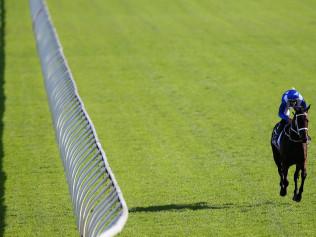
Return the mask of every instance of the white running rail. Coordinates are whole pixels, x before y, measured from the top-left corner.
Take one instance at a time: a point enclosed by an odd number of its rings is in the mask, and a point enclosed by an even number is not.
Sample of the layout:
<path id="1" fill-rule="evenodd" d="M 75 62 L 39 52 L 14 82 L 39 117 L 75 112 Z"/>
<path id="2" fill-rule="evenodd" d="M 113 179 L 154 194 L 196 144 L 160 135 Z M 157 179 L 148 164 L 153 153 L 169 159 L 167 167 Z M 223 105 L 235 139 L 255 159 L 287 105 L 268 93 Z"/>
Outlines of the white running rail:
<path id="1" fill-rule="evenodd" d="M 119 187 L 109 165 L 105 154 L 98 139 L 95 129 L 86 111 L 83 103 L 79 95 L 71 72 L 65 57 L 55 29 L 52 23 L 46 4 L 43 0 L 30 0 L 30 4 L 33 27 L 47 93 L 56 133 L 56 137 L 64 167 L 77 221 L 77 225 L 81 236 L 99 236 L 103 237 L 114 236 L 122 230 L 128 218 L 128 209 Z"/>

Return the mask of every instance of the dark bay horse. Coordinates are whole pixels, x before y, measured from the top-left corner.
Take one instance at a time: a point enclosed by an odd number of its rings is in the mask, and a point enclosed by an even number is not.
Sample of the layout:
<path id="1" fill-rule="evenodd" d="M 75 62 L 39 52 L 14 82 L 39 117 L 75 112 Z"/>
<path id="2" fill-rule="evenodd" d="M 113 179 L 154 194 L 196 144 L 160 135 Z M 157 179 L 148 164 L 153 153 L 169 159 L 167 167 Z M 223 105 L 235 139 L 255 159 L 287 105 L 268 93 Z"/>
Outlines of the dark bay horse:
<path id="1" fill-rule="evenodd" d="M 287 187 L 289 183 L 287 177 L 289 167 L 296 164 L 296 169 L 294 175 L 295 188 L 294 191 L 293 200 L 299 202 L 301 201 L 305 179 L 307 175 L 306 164 L 307 166 L 307 144 L 309 140 L 308 131 L 308 111 L 310 107 L 309 105 L 306 109 L 300 108 L 295 109 L 294 117 L 288 125 L 287 124 L 281 133 L 279 141 L 279 146 L 272 143 L 272 139 L 271 138 L 271 143 L 274 160 L 278 168 L 278 172 L 280 176 L 280 195 L 284 197 L 287 193 Z M 300 171 L 301 173 L 301 184 L 299 188 L 297 183 L 299 176 Z M 272 137 L 274 132 L 278 125 L 277 123 L 274 128 L 272 133 Z"/>

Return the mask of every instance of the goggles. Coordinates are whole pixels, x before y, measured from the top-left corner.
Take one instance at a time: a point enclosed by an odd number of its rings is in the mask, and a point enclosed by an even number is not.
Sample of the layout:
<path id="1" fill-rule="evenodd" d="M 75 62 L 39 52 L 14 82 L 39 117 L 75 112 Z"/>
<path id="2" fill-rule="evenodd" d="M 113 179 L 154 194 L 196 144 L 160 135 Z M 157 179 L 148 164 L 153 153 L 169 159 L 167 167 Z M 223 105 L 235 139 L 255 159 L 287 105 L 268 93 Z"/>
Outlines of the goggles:
<path id="1" fill-rule="evenodd" d="M 296 105 L 297 104 L 297 100 L 293 99 L 295 100 L 291 99 L 293 100 L 289 100 L 289 104 L 292 105 Z"/>

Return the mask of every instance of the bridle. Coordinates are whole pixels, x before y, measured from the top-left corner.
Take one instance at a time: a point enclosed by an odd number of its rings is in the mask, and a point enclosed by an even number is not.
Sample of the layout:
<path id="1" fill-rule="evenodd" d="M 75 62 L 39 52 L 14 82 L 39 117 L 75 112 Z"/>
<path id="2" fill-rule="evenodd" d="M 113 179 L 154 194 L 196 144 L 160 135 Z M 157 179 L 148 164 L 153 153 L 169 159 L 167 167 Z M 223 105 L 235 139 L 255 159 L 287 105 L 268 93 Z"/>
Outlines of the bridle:
<path id="1" fill-rule="evenodd" d="M 306 142 L 302 139 L 304 138 L 300 138 L 300 131 L 305 130 L 306 132 L 308 131 L 308 127 L 299 127 L 298 122 L 298 117 L 304 116 L 306 121 L 307 119 L 308 121 L 307 117 L 307 113 L 306 112 L 302 112 L 304 113 L 295 114 L 293 121 L 291 123 L 289 132 L 288 134 L 285 129 L 284 132 L 285 130 L 285 134 L 289 139 L 290 141 L 298 143 L 304 143 Z M 300 139 L 296 139 L 291 136 L 292 134 L 293 133 Z"/>

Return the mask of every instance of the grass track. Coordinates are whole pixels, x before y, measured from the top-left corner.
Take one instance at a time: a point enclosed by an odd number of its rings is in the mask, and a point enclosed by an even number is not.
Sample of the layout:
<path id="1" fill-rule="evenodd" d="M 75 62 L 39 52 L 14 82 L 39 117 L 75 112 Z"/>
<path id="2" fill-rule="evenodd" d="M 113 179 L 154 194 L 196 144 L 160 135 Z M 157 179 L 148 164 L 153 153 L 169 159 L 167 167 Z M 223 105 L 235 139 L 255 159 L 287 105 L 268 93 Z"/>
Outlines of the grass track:
<path id="1" fill-rule="evenodd" d="M 315 145 L 310 146 L 308 177 L 302 203 L 298 204 L 291 201 L 293 181 L 289 188 L 290 195 L 282 199 L 278 195 L 278 176 L 272 158 L 269 142 L 271 129 L 278 119 L 276 115 L 282 92 L 293 86 L 301 91 L 309 103 L 313 104 L 315 100 L 315 28 L 315 16 L 316 4 L 312 1 L 238 1 L 133 1 L 104 1 L 100 0 L 71 2 L 48 0 L 49 6 L 81 95 L 106 150 L 108 157 L 131 211 L 128 223 L 121 236 L 313 236 L 316 231 L 315 222 Z M 311 137 L 315 124 L 313 108 L 311 114 Z"/>
<path id="2" fill-rule="evenodd" d="M 301 91 L 309 103 L 315 104 L 315 24 L 316 4 L 312 1 L 222 1 L 145 1 L 109 0 L 73 1 L 47 0 L 50 9 L 81 95 L 108 156 L 109 161 L 130 209 L 129 222 L 120 236 L 315 236 L 316 204 L 315 145 L 310 146 L 308 174 L 302 204 L 291 202 L 291 195 L 281 199 L 278 195 L 278 180 L 269 145 L 270 131 L 277 120 L 276 113 L 282 91 L 294 86 Z M 4 153 L 2 164 L 4 183 L 4 199 L 0 204 L 5 225 L 4 235 L 11 236 L 34 233 L 38 236 L 76 236 L 67 189 L 56 147 L 32 36 L 28 8 L 25 2 L 6 0 L 5 52 L 3 135 L 2 145 Z M 311 137 L 315 126 L 313 104 L 311 114 Z M 290 195 L 293 187 L 292 177 L 289 191 Z"/>

